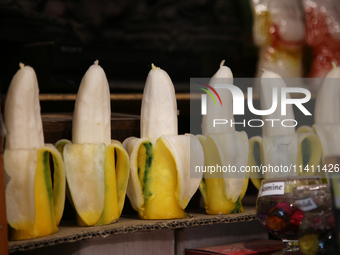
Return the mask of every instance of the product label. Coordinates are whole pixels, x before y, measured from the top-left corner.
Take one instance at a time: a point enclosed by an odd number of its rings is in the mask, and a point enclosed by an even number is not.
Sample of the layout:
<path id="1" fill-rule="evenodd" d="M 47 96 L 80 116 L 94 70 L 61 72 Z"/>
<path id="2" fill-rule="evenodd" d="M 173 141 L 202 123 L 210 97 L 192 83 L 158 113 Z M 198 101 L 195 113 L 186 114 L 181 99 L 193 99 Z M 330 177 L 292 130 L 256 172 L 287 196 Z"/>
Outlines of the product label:
<path id="1" fill-rule="evenodd" d="M 304 199 L 298 200 L 295 201 L 298 208 L 303 211 L 308 211 L 313 210 L 317 208 L 317 206 L 313 200 L 311 199 L 313 198 L 308 198 Z"/>
<path id="2" fill-rule="evenodd" d="M 259 197 L 271 195 L 284 195 L 285 193 L 285 182 L 270 182 L 272 183 L 267 183 L 262 185 L 260 189 L 260 192 Z"/>

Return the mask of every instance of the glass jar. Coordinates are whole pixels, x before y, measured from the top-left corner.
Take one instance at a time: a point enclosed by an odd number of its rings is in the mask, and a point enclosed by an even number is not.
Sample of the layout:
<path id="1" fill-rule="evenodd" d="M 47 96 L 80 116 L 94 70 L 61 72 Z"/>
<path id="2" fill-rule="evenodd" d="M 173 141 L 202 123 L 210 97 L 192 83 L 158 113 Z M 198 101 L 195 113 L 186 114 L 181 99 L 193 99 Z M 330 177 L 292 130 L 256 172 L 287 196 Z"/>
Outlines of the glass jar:
<path id="1" fill-rule="evenodd" d="M 281 239 L 285 245 L 285 247 L 280 254 L 284 254 L 299 251 L 299 246 L 297 245 L 298 239 L 298 233 L 299 227 L 303 218 L 303 211 L 300 210 L 295 206 L 293 198 L 293 188 L 302 185 L 321 184 L 321 178 L 316 176 L 295 176 L 297 177 L 273 178 L 262 180 L 257 200 L 256 209 L 258 218 L 269 233 Z"/>
<path id="2" fill-rule="evenodd" d="M 295 204 L 300 210 L 304 212 L 304 217 L 299 228 L 298 237 L 300 252 L 307 255 L 326 254 L 338 254 L 337 250 L 334 213 L 332 209 L 332 198 L 329 184 L 317 184 L 315 185 L 309 185 L 296 187 L 293 191 Z"/>

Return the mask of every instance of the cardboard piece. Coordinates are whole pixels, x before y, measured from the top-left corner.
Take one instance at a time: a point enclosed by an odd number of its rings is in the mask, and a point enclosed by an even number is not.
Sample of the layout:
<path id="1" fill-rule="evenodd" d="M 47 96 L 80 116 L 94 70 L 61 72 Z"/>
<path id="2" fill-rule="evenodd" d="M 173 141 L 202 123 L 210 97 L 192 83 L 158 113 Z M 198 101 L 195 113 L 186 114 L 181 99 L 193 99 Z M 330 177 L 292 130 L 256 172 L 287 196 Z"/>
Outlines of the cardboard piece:
<path id="1" fill-rule="evenodd" d="M 9 252 L 29 250 L 64 243 L 72 242 L 99 237 L 107 237 L 111 235 L 132 233 L 140 231 L 170 230 L 198 226 L 210 225 L 214 224 L 227 223 L 245 222 L 257 220 L 256 211 L 252 208 L 246 208 L 244 213 L 224 215 L 209 215 L 202 213 L 188 213 L 188 218 L 167 220 L 140 220 L 137 215 L 127 217 L 123 215 L 120 219 L 119 222 L 104 226 L 82 227 L 75 226 L 75 222 L 68 222 L 64 221 L 59 227 L 59 231 L 53 235 L 29 240 L 15 241 L 9 241 Z"/>
<path id="2" fill-rule="evenodd" d="M 151 254 L 164 255 L 175 255 L 175 238 L 174 238 L 176 230 L 161 230 L 157 231 L 147 231 L 116 235 L 112 235 L 105 238 L 95 238 L 77 241 L 78 242 L 73 242 L 63 243 L 52 246 L 47 246 L 35 249 L 11 253 L 11 254 L 24 255 L 37 255 L 39 254 L 50 255 L 112 255 L 110 254 L 125 255 Z M 183 253 L 180 255 L 184 255 L 184 251 Z"/>

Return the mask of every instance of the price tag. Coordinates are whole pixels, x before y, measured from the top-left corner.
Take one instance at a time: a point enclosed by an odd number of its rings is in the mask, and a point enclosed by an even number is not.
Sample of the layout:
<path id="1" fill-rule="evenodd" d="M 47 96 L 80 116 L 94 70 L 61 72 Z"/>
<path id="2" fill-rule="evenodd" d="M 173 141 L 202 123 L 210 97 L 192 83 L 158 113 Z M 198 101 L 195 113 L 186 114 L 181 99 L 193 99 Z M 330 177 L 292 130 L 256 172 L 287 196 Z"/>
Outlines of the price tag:
<path id="1" fill-rule="evenodd" d="M 298 208 L 303 211 L 308 211 L 313 210 L 317 208 L 317 206 L 313 200 L 312 198 L 307 198 L 305 199 L 297 200 L 295 201 Z"/>
<path id="2" fill-rule="evenodd" d="M 285 193 L 285 182 L 270 182 L 272 183 L 267 183 L 262 185 L 260 189 L 260 192 L 259 197 L 273 195 L 284 195 Z"/>

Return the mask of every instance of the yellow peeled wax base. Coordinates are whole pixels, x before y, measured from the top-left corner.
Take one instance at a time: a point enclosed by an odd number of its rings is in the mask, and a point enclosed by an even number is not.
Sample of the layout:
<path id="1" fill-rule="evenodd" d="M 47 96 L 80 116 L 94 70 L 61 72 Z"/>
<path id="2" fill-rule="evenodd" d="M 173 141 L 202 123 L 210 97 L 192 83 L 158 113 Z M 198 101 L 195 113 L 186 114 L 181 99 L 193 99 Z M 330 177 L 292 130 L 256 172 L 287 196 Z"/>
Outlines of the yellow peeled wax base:
<path id="1" fill-rule="evenodd" d="M 153 153 L 153 145 L 149 142 L 142 143 L 138 152 L 138 165 L 139 179 L 141 183 L 144 196 L 144 210 L 139 210 L 139 216 L 143 219 L 162 219 L 181 218 L 186 217 L 185 211 L 180 207 L 175 195 L 176 194 L 177 180 L 178 176 L 177 175 L 176 164 L 173 156 L 164 143 L 162 139 L 158 139 Z"/>
<path id="2" fill-rule="evenodd" d="M 57 226 L 60 222 L 64 205 L 65 189 L 65 182 L 61 158 L 49 147 L 44 147 L 37 150 L 37 161 L 34 189 L 35 195 L 35 218 L 33 226 L 30 224 L 22 224 L 18 227 L 11 223 L 10 238 L 12 240 L 19 240 L 28 239 L 50 235 L 58 231 L 58 227 Z M 52 155 L 54 164 L 54 176 L 53 191 L 52 188 L 52 182 L 51 177 L 50 162 L 49 158 L 50 154 Z"/>
<path id="3" fill-rule="evenodd" d="M 112 141 L 112 144 L 106 147 L 105 158 L 105 181 L 104 208 L 100 218 L 95 225 L 103 225 L 111 223 L 118 221 L 122 211 L 125 199 L 128 175 L 129 175 L 129 164 L 128 157 L 126 151 L 122 148 L 120 143 L 116 141 Z M 119 159 L 115 165 L 115 151 Z"/>
<path id="4" fill-rule="evenodd" d="M 102 213 L 96 225 L 102 225 L 111 223 L 117 221 L 119 217 L 118 207 L 117 190 L 117 185 L 115 169 L 115 147 L 111 145 L 106 147 L 105 155 L 104 178 L 105 176 L 104 183 L 105 187 L 104 200 L 104 208 Z"/>
<path id="5" fill-rule="evenodd" d="M 247 174 L 242 175 L 242 176 L 219 172 L 205 173 L 205 177 L 200 184 L 200 191 L 204 201 L 206 212 L 209 214 L 222 214 L 239 213 L 244 211 L 243 207 L 241 202 L 247 190 L 249 178 Z M 199 136 L 199 139 L 204 149 L 205 159 L 205 166 L 228 166 L 228 164 L 237 168 L 246 165 L 248 160 L 248 142 L 247 135 L 243 132 L 235 132 L 228 132 L 208 135 L 207 137 Z"/>
<path id="6" fill-rule="evenodd" d="M 298 149 L 297 161 L 295 165 L 296 169 L 296 175 L 304 176 L 311 175 L 319 175 L 324 177 L 322 171 L 320 174 L 318 171 L 318 166 L 322 165 L 322 148 L 321 143 L 318 137 L 315 133 L 310 132 L 306 132 L 311 130 L 304 126 L 303 129 L 297 129 L 298 139 Z M 258 136 L 252 137 L 249 141 L 249 146 L 250 150 L 249 157 L 249 166 L 258 166 L 266 164 L 265 159 L 266 156 L 263 147 L 262 138 Z M 266 177 L 261 173 L 257 173 L 251 172 L 251 178 L 252 182 L 257 189 L 260 189 L 262 179 Z M 276 163 L 280 166 L 281 162 Z"/>
<path id="7" fill-rule="evenodd" d="M 154 146 L 150 138 L 137 138 L 131 137 L 125 140 L 123 144 L 130 156 L 130 164 L 131 168 L 127 193 L 132 206 L 138 213 L 141 219 L 163 219 L 182 218 L 186 217 L 185 209 L 191 198 L 198 188 L 201 178 L 191 178 L 190 173 L 191 169 L 193 170 L 195 165 L 203 165 L 204 156 L 203 151 L 197 138 L 192 135 L 169 135 L 158 138 Z"/>
<path id="8" fill-rule="evenodd" d="M 118 221 L 122 211 L 125 199 L 126 190 L 129 173 L 129 163 L 128 156 L 119 141 L 112 140 L 112 144 L 105 147 L 105 155 L 103 165 L 101 162 L 102 149 L 99 149 L 105 144 L 79 144 L 75 145 L 65 140 L 60 140 L 56 146 L 61 151 L 65 145 L 69 143 L 68 147 L 63 153 L 65 160 L 66 171 L 68 171 L 68 182 L 72 186 L 69 198 L 76 211 L 77 223 L 80 226 L 103 225 L 109 224 Z M 96 175 L 91 174 L 88 180 L 84 179 L 84 173 L 78 169 L 84 169 L 89 165 L 88 161 L 92 161 L 93 167 L 100 167 L 97 169 L 91 169 L 98 173 L 103 168 L 104 179 L 102 184 L 100 178 L 96 178 Z M 102 206 L 98 202 L 99 198 L 95 196 L 79 196 L 86 191 L 82 185 L 78 186 L 74 181 L 82 177 L 83 182 L 87 182 L 86 189 L 87 193 L 92 194 L 99 192 L 103 192 L 104 198 Z M 87 148 L 93 147 L 90 154 L 86 153 Z M 89 204 L 94 205 L 89 208 Z"/>
<path id="9" fill-rule="evenodd" d="M 236 203 L 231 200 L 226 198 L 225 193 L 225 180 L 222 178 L 207 178 L 201 181 L 200 190 L 202 194 L 204 199 L 206 212 L 209 214 L 224 214 L 237 213 L 244 212 L 244 210 L 241 202 L 246 192 L 249 178 L 245 178 L 243 187 L 240 195 Z"/>
<path id="10" fill-rule="evenodd" d="M 94 225 L 98 220 L 102 212 L 104 204 L 104 173 L 105 151 L 105 144 L 101 143 L 93 144 L 70 144 L 65 145 L 63 153 L 65 165 L 66 178 L 75 208 L 78 214 L 85 223 L 87 225 Z"/>

